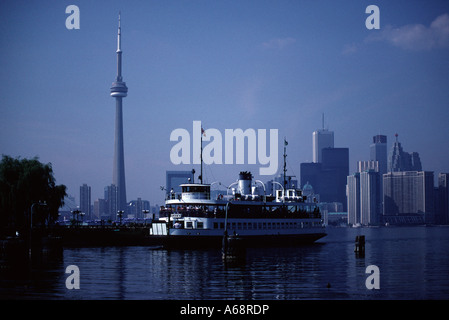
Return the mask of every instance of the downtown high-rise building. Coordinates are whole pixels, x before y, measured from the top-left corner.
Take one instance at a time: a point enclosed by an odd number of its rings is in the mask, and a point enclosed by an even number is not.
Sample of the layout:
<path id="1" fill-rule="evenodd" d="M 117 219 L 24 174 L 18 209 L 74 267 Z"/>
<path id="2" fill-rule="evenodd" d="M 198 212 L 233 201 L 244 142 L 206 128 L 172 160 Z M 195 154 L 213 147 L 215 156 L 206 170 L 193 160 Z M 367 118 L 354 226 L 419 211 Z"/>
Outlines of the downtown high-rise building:
<path id="1" fill-rule="evenodd" d="M 80 188 L 80 211 L 84 213 L 87 220 L 88 219 L 92 219 L 91 204 L 91 187 L 86 184 L 83 184 Z"/>
<path id="2" fill-rule="evenodd" d="M 418 152 L 413 152 L 409 153 L 404 151 L 401 144 L 398 140 L 398 134 L 395 134 L 396 139 L 391 148 L 388 157 L 388 172 L 416 171 L 422 171 L 422 167 L 420 158 Z"/>
<path id="3" fill-rule="evenodd" d="M 346 188 L 347 196 L 347 204 L 348 220 L 348 224 L 355 225 L 361 223 L 360 210 L 360 174 L 361 173 L 357 172 L 353 174 L 348 176 L 347 177 L 347 190 Z"/>
<path id="4" fill-rule="evenodd" d="M 437 209 L 437 213 L 438 217 L 437 222 L 441 224 L 449 224 L 449 173 L 439 173 L 438 178 L 438 192 Z"/>
<path id="5" fill-rule="evenodd" d="M 325 148 L 334 148 L 334 132 L 329 130 L 325 128 L 324 121 L 324 113 L 322 119 L 322 129 L 319 129 L 313 132 L 313 139 L 312 143 L 313 153 L 313 163 L 322 163 L 322 150 Z"/>
<path id="6" fill-rule="evenodd" d="M 425 171 L 404 171 L 402 172 L 390 172 L 383 175 L 383 179 L 384 219 L 388 221 L 393 221 L 399 223 L 434 223 L 435 216 L 434 177 L 433 172 Z"/>
<path id="7" fill-rule="evenodd" d="M 349 173 L 349 148 L 334 148 L 334 132 L 324 128 L 324 115 L 323 117 L 323 128 L 313 132 L 313 163 L 300 163 L 300 182 L 303 186 L 307 184 L 312 186 L 315 192 L 319 197 L 321 202 L 330 203 L 341 203 L 345 212 L 347 204 L 346 195 L 346 180 Z"/>
<path id="8" fill-rule="evenodd" d="M 375 135 L 377 136 L 373 136 L 373 142 L 370 146 L 370 161 L 377 161 L 377 171 L 382 175 L 388 171 L 388 164 L 387 157 L 388 159 L 387 144 L 387 136 L 383 135 Z"/>
<path id="9" fill-rule="evenodd" d="M 323 128 L 324 129 L 317 130 L 313 132 L 313 162 L 316 163 L 321 163 L 322 161 L 322 150 L 325 148 L 334 148 L 334 132 Z"/>
<path id="10" fill-rule="evenodd" d="M 118 189 L 116 185 L 112 184 L 110 185 L 105 187 L 104 190 L 104 198 L 106 207 L 105 210 L 104 214 L 105 218 L 106 219 L 114 221 L 117 219 L 117 215 L 118 211 L 119 210 L 117 201 L 118 199 Z"/>
<path id="11" fill-rule="evenodd" d="M 381 221 L 381 209 L 380 211 L 381 202 L 380 200 L 382 196 L 380 186 L 380 176 L 378 171 L 372 170 L 366 170 L 360 173 L 360 223 L 363 225 L 378 225 Z"/>
<path id="12" fill-rule="evenodd" d="M 380 207 L 381 201 L 380 176 L 378 172 L 371 169 L 357 172 L 347 177 L 347 200 L 348 220 L 348 224 L 375 225 L 381 224 L 381 212 Z"/>

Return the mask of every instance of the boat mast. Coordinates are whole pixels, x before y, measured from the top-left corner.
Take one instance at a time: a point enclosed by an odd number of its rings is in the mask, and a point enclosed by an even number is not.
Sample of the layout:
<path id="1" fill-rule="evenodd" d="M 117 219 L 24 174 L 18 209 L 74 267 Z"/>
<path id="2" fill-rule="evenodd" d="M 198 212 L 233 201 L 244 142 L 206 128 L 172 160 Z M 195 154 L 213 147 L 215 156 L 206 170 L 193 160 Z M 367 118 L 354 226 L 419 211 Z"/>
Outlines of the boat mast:
<path id="1" fill-rule="evenodd" d="M 283 175 L 283 179 L 284 193 L 286 189 L 286 158 L 287 157 L 286 152 L 286 147 L 288 144 L 285 137 L 284 138 L 284 156 L 283 154 L 284 160 Z M 285 197 L 285 194 L 284 195 Z"/>
<path id="2" fill-rule="evenodd" d="M 200 152 L 200 159 L 201 165 L 200 170 L 200 174 L 199 178 L 201 182 L 202 185 L 203 183 L 203 163 L 202 150 L 203 152 L 202 143 L 202 138 L 205 133 L 205 132 L 201 126 L 201 133 Z"/>

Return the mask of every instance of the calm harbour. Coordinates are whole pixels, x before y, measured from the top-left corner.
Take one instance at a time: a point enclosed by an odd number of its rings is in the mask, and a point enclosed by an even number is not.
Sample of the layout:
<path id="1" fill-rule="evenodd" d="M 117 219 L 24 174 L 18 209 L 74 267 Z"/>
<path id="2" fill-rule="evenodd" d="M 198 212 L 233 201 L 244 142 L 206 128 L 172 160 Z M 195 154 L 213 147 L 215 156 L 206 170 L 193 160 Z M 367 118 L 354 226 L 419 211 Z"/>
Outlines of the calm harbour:
<path id="1" fill-rule="evenodd" d="M 449 299 L 449 226 L 414 226 L 410 227 L 346 228 L 327 227 L 327 236 L 312 245 L 280 248 L 248 248 L 243 262 L 234 265 L 224 264 L 220 250 L 168 250 L 137 246 L 121 247 L 65 248 L 62 257 L 43 266 L 12 274 L 0 273 L 0 299 L 101 300 L 213 300 L 235 299 L 256 300 L 296 300 L 300 299 L 375 300 L 445 300 Z M 364 283 L 369 275 L 365 269 L 370 265 L 376 265 L 379 269 L 380 289 L 368 289 Z M 66 286 L 66 280 L 70 274 L 64 272 L 69 265 L 76 265 L 79 269 L 80 288 L 68 290 Z M 364 257 L 358 257 L 354 252 L 354 241 L 357 235 L 364 235 L 366 239 L 366 252 Z"/>

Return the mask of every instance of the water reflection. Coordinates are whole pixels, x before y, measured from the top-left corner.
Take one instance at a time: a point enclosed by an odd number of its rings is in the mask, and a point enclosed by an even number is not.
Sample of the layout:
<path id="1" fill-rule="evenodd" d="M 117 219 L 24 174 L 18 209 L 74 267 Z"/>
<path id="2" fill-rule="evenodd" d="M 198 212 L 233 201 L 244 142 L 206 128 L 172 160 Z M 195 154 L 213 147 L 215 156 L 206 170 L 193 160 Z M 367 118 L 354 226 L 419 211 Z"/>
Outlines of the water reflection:
<path id="1" fill-rule="evenodd" d="M 444 299 L 449 297 L 449 257 L 446 253 L 449 249 L 449 228 L 389 228 L 331 229 L 328 236 L 313 245 L 283 248 L 248 248 L 244 260 L 239 263 L 224 263 L 220 250 L 168 250 L 145 247 L 65 248 L 62 257 L 31 268 L 14 269 L 12 275 L 3 267 L 0 274 L 0 298 L 56 299 L 268 299 L 290 300 L 295 299 Z M 68 290 L 65 286 L 65 267 L 74 264 L 80 268 L 80 290 Z M 366 267 L 372 264 L 380 268 L 380 290 L 368 290 L 365 285 Z M 365 257 L 359 259 L 354 252 L 354 237 L 363 233 L 366 237 Z"/>

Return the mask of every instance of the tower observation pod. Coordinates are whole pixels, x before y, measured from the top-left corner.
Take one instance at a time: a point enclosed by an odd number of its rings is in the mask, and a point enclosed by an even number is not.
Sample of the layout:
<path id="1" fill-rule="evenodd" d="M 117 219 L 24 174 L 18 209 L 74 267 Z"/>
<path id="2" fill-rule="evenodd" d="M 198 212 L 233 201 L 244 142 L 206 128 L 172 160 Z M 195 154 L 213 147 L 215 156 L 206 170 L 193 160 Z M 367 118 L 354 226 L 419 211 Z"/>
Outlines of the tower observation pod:
<path id="1" fill-rule="evenodd" d="M 126 97 L 127 95 L 128 89 L 125 82 L 122 81 L 122 62 L 121 39 L 121 22 L 120 13 L 119 15 L 118 33 L 117 44 L 117 75 L 116 80 L 112 83 L 111 92 L 111 96 L 114 97 Z"/>
<path id="2" fill-rule="evenodd" d="M 119 12 L 117 47 L 117 76 L 111 87 L 110 92 L 111 97 L 116 98 L 116 110 L 115 133 L 114 151 L 113 170 L 113 176 L 112 183 L 117 187 L 117 210 L 126 210 L 126 190 L 125 177 L 124 154 L 123 129 L 122 100 L 122 98 L 126 97 L 128 89 L 125 82 L 122 81 L 122 62 L 121 39 L 121 23 L 120 14 Z"/>

